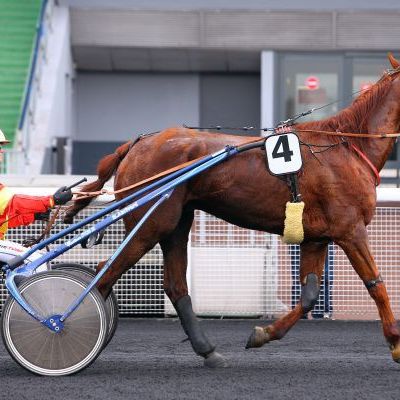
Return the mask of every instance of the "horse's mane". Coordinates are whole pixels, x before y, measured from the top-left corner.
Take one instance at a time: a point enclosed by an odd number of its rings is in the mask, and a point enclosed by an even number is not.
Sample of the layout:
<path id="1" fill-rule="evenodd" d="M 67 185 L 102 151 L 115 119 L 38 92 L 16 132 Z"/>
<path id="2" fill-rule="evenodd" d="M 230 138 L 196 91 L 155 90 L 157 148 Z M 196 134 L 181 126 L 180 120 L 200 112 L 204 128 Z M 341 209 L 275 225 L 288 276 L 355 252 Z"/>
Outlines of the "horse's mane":
<path id="1" fill-rule="evenodd" d="M 368 133 L 367 123 L 371 114 L 377 105 L 382 102 L 389 90 L 391 81 L 389 75 L 385 74 L 381 79 L 355 99 L 350 106 L 342 110 L 337 114 L 331 117 L 318 121 L 312 121 L 295 125 L 299 129 L 310 129 L 330 131 L 332 132 L 336 131 L 358 133 Z"/>

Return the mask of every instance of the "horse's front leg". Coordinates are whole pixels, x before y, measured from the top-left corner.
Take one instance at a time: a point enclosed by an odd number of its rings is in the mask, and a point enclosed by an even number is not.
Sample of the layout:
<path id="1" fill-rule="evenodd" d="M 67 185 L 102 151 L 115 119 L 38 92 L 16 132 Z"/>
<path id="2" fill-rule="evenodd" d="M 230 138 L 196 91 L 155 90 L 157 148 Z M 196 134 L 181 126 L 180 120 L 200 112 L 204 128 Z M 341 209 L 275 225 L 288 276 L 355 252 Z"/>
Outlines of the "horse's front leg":
<path id="1" fill-rule="evenodd" d="M 187 211 L 182 217 L 178 225 L 174 231 L 160 242 L 164 258 L 164 290 L 172 302 L 180 320 L 183 328 L 195 352 L 204 358 L 204 365 L 212 368 L 225 367 L 227 364 L 223 356 L 215 351 L 215 345 L 213 345 L 205 334 L 193 310 L 191 299 L 188 293 L 188 288 L 186 279 L 187 261 L 187 245 L 189 232 L 193 221 L 193 211 Z"/>
<path id="2" fill-rule="evenodd" d="M 278 340 L 282 338 L 304 314 L 312 310 L 317 301 L 319 293 L 322 273 L 324 268 L 324 264 L 327 251 L 327 243 L 317 243 L 310 242 L 301 244 L 300 267 L 301 297 L 299 302 L 293 310 L 267 327 L 255 327 L 246 345 L 246 348 L 260 347 L 265 344 L 273 340 Z"/>
<path id="3" fill-rule="evenodd" d="M 380 275 L 369 247 L 367 232 L 364 224 L 359 224 L 351 238 L 347 238 L 343 240 L 337 240 L 336 242 L 343 249 L 350 261 L 353 267 L 364 283 L 370 295 L 375 300 L 382 323 L 384 335 L 388 343 L 391 350 L 392 356 L 395 361 L 400 363 L 400 333 L 390 305 L 389 299 L 385 285 Z"/>

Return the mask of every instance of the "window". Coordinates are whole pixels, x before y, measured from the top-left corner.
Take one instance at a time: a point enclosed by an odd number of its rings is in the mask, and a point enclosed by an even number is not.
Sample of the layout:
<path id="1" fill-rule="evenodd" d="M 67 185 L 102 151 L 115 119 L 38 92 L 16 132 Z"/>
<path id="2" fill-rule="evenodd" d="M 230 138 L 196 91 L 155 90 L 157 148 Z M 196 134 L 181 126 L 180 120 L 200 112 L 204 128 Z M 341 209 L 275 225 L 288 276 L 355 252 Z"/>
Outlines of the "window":
<path id="1" fill-rule="evenodd" d="M 342 67 L 342 57 L 337 56 L 317 55 L 287 55 L 282 58 L 283 90 L 280 119 L 286 119 L 313 108 L 322 106 L 337 100 L 340 96 L 339 84 Z M 335 103 L 316 111 L 309 115 L 302 121 L 311 120 L 317 120 L 325 118 L 335 114 L 338 110 L 339 104 Z"/>

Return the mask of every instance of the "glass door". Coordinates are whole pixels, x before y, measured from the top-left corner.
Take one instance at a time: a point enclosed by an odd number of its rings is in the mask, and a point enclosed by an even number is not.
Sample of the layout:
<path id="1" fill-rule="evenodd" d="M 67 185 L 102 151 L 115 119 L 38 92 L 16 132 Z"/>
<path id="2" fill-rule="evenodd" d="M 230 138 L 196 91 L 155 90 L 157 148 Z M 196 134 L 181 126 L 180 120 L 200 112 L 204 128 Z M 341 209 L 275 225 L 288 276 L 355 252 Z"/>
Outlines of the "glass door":
<path id="1" fill-rule="evenodd" d="M 281 82 L 282 86 L 281 95 L 280 119 L 283 120 L 314 108 L 320 107 L 339 99 L 343 91 L 340 84 L 342 75 L 343 65 L 343 58 L 339 56 L 330 56 L 318 54 L 310 54 L 306 55 L 284 55 L 281 60 Z M 302 121 L 323 119 L 333 115 L 339 110 L 341 103 L 334 103 L 314 112 L 301 120 Z"/>
<path id="2" fill-rule="evenodd" d="M 367 89 L 376 82 L 378 81 L 388 67 L 387 58 L 383 56 L 378 58 L 360 57 L 354 57 L 352 65 L 353 65 L 352 81 L 352 92 L 354 92 Z"/>

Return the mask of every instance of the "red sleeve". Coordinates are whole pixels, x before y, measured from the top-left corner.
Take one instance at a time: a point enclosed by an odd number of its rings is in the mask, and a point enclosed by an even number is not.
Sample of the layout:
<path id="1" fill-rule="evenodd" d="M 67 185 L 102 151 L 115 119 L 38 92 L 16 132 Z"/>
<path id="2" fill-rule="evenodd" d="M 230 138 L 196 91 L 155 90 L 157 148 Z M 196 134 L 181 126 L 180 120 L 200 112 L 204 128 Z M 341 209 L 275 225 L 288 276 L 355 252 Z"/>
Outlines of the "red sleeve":
<path id="1" fill-rule="evenodd" d="M 19 195 L 17 194 L 13 196 L 8 205 L 8 214 L 9 218 L 8 225 L 10 228 L 15 227 L 22 225 L 28 225 L 34 221 L 34 214 L 46 211 L 54 205 L 52 196 L 37 196 Z"/>

